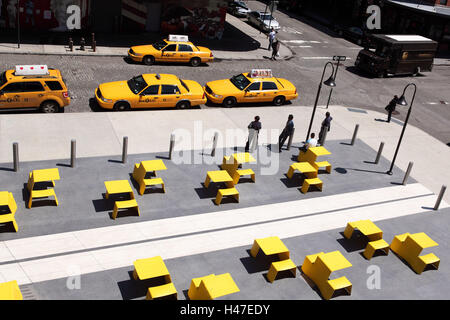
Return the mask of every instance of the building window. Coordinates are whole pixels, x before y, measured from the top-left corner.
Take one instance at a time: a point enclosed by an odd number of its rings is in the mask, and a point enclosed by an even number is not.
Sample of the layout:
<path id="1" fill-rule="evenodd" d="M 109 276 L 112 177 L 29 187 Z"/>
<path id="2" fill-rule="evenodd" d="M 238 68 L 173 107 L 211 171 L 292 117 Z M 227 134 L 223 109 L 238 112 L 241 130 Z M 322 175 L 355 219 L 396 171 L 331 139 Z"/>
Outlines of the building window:
<path id="1" fill-rule="evenodd" d="M 447 5 L 448 1 L 449 0 L 440 0 L 440 4 L 443 5 Z"/>

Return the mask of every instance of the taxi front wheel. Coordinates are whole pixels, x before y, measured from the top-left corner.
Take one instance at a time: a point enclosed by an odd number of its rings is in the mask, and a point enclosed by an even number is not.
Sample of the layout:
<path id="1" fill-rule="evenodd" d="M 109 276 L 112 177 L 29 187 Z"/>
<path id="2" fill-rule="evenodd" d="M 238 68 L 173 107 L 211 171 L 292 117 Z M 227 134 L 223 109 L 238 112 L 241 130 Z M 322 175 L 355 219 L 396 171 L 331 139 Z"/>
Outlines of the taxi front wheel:
<path id="1" fill-rule="evenodd" d="M 46 102 L 42 103 L 41 108 L 40 107 L 41 112 L 46 113 L 57 113 L 59 110 L 59 106 L 56 102 L 52 101 L 44 101 Z"/>
<path id="2" fill-rule="evenodd" d="M 233 107 L 236 103 L 236 98 L 232 97 L 228 97 L 224 99 L 223 104 L 226 107 Z"/>
<path id="3" fill-rule="evenodd" d="M 144 64 L 149 65 L 153 65 L 155 61 L 154 57 L 152 56 L 145 56 L 143 59 Z"/>
<path id="4" fill-rule="evenodd" d="M 130 109 L 130 105 L 128 103 L 124 102 L 119 102 L 114 105 L 114 110 L 117 111 L 126 111 Z"/>
<path id="5" fill-rule="evenodd" d="M 283 96 L 277 96 L 273 101 L 274 105 L 278 106 L 283 105 L 285 101 L 285 97 Z"/>

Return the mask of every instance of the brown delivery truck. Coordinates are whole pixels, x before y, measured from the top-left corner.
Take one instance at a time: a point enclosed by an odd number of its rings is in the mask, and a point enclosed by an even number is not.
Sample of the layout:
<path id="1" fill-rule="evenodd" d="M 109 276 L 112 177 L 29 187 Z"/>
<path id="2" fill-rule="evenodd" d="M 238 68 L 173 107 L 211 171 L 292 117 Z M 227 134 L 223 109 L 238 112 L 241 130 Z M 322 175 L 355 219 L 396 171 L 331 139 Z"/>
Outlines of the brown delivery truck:
<path id="1" fill-rule="evenodd" d="M 433 61 L 437 49 L 438 43 L 430 39 L 417 35 L 384 35 L 378 34 L 372 36 L 371 40 L 376 49 L 372 49 L 366 48 L 360 51 L 354 65 L 359 69 L 367 72 L 381 78 L 389 75 L 406 74 L 411 74 L 415 76 L 422 72 L 428 72 L 432 71 Z"/>

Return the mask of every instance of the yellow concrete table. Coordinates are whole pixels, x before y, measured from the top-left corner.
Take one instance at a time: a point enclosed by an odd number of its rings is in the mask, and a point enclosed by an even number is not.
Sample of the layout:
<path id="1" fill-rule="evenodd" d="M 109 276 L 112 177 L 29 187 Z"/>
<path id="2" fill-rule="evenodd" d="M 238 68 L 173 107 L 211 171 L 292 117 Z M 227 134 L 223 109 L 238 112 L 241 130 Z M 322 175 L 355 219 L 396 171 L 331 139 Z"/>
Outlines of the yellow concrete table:
<path id="1" fill-rule="evenodd" d="M 217 276 L 207 278 L 201 281 L 203 282 L 209 297 L 212 299 L 216 299 L 216 298 L 234 293 L 239 292 L 240 290 L 234 281 L 229 273 L 224 273 L 226 274 L 216 275 Z"/>
<path id="2" fill-rule="evenodd" d="M 155 278 L 160 277 L 164 277 L 166 282 L 167 283 L 171 283 L 171 278 L 169 272 L 161 256 L 155 256 L 155 257 L 143 259 L 139 259 L 133 262 L 135 268 L 133 275 L 134 279 L 138 280 L 143 280 Z"/>
<path id="3" fill-rule="evenodd" d="M 310 179 L 317 178 L 317 176 L 318 170 L 308 162 L 296 162 L 298 163 L 293 163 L 290 167 L 288 171 L 287 176 L 290 180 L 292 178 L 296 170 L 297 170 L 303 174 L 308 178 Z"/>
<path id="4" fill-rule="evenodd" d="M 110 195 L 115 194 L 127 193 L 129 194 L 131 199 L 134 199 L 134 194 L 132 190 L 131 186 L 128 180 L 114 180 L 112 181 L 106 181 L 104 182 L 106 189 L 106 199 L 110 199 L 109 198 Z"/>
<path id="5" fill-rule="evenodd" d="M 44 182 L 52 182 L 53 186 L 55 186 L 54 180 L 60 180 L 59 172 L 58 168 L 51 168 L 49 169 L 44 169 L 34 170 L 30 172 L 27 187 L 29 191 L 33 190 L 34 186 L 35 183 Z"/>
<path id="6" fill-rule="evenodd" d="M 206 188 L 208 188 L 210 184 L 210 182 L 219 183 L 225 183 L 228 188 L 232 188 L 234 185 L 232 177 L 229 174 L 226 170 L 218 170 L 216 171 L 209 171 L 207 172 L 207 176 L 204 183 Z"/>
<path id="7" fill-rule="evenodd" d="M 252 247 L 250 253 L 252 257 L 257 257 L 258 252 L 260 248 L 266 256 L 273 255 L 278 255 L 280 260 L 284 260 L 289 259 L 290 253 L 288 249 L 280 239 L 279 237 L 273 236 L 275 237 L 270 237 L 258 239 L 255 239 Z"/>
<path id="8" fill-rule="evenodd" d="M 239 164 L 249 163 L 252 162 L 256 162 L 256 159 L 249 153 L 246 152 L 242 153 L 236 153 L 231 155 L 234 160 Z"/>
<path id="9" fill-rule="evenodd" d="M 7 282 L 3 283 L 0 283 L 0 301 L 3 300 L 23 300 L 23 298 L 20 289 L 16 280 Z"/>
<path id="10" fill-rule="evenodd" d="M 348 239 L 350 239 L 355 229 L 357 229 L 365 236 L 371 241 L 381 240 L 383 236 L 383 234 L 382 230 L 375 225 L 371 220 L 360 220 L 358 221 L 350 222 L 348 223 L 344 232 L 344 236 Z"/>
<path id="11" fill-rule="evenodd" d="M 142 165 L 146 172 L 152 172 L 156 177 L 156 171 L 167 170 L 167 169 L 163 161 L 159 159 L 155 160 L 151 160 L 141 161 L 141 165 Z"/>
<path id="12" fill-rule="evenodd" d="M 322 146 L 318 146 L 320 147 L 312 147 L 307 149 L 306 153 L 300 150 L 298 157 L 298 161 L 301 162 L 305 161 L 311 163 L 316 161 L 317 157 L 332 154 L 327 149 Z"/>

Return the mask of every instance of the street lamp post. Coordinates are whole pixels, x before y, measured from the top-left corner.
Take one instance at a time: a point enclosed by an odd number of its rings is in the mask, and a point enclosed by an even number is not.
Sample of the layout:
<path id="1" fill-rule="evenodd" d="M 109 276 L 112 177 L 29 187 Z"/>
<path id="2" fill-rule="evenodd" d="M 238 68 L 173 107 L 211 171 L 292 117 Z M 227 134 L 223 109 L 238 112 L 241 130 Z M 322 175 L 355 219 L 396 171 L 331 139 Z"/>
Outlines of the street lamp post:
<path id="1" fill-rule="evenodd" d="M 307 141 L 309 137 L 313 122 L 316 109 L 318 102 L 322 85 L 322 83 L 326 69 L 329 64 L 332 68 L 332 72 L 330 77 L 324 82 L 323 83 L 328 86 L 333 87 L 337 86 L 334 80 L 334 67 L 332 63 L 333 62 L 327 62 L 324 67 L 321 79 L 319 85 L 317 93 L 313 110 L 308 130 L 307 135 L 305 141 Z"/>
<path id="2" fill-rule="evenodd" d="M 19 3 L 20 5 L 20 0 L 18 0 L 17 3 L 17 8 L 16 12 L 17 18 L 17 29 L 18 45 L 19 50 L 20 48 L 20 8 Z"/>
<path id="3" fill-rule="evenodd" d="M 333 61 L 337 61 L 337 64 L 335 72 L 333 78 L 336 80 L 338 69 L 341 61 L 345 61 L 346 60 L 346 56 L 333 56 Z M 333 86 L 330 91 L 326 107 L 326 109 L 328 109 L 331 97 L 333 90 Z"/>
<path id="4" fill-rule="evenodd" d="M 412 98 L 406 117 L 398 143 L 396 149 L 390 168 L 386 173 L 392 176 L 392 172 L 394 165 L 399 149 L 409 118 L 416 93 L 417 87 L 414 83 L 408 83 L 410 84 L 406 85 L 401 96 L 397 101 L 397 104 L 402 106 L 406 106 L 409 104 L 406 102 L 405 95 L 404 97 L 407 88 L 412 85 L 414 86 L 414 92 Z"/>

